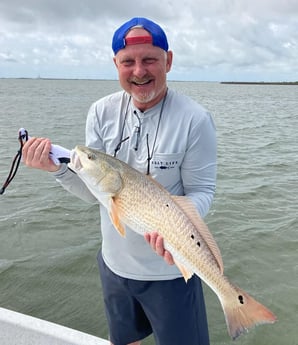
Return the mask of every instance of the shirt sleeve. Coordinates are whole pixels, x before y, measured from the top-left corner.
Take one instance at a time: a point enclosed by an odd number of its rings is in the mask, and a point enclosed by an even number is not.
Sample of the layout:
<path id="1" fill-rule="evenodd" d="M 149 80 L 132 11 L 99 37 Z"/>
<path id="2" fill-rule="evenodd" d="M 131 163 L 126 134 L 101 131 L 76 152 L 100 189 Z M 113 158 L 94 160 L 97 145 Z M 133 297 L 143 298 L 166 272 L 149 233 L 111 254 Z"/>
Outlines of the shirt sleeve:
<path id="1" fill-rule="evenodd" d="M 193 125 L 190 131 L 187 148 L 181 169 L 181 174 L 185 195 L 192 200 L 202 217 L 206 216 L 211 206 L 215 192 L 216 186 L 217 155 L 216 130 L 214 122 L 210 113 L 206 113 L 197 123 Z"/>
<path id="2" fill-rule="evenodd" d="M 57 172 L 52 173 L 56 179 L 57 182 L 66 190 L 72 194 L 86 202 L 94 204 L 99 202 L 97 200 L 89 190 L 84 183 L 78 176 L 77 174 L 68 168 L 67 164 L 63 163 L 60 168 Z"/>

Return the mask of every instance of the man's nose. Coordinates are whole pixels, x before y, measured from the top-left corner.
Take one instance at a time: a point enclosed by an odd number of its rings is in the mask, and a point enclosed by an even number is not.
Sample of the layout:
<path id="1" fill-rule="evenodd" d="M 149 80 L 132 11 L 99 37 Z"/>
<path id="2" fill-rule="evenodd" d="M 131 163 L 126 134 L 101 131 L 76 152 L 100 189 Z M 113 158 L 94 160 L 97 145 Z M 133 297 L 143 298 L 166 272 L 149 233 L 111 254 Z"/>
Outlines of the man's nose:
<path id="1" fill-rule="evenodd" d="M 134 68 L 134 75 L 139 78 L 140 78 L 144 77 L 147 73 L 147 69 L 146 68 L 142 62 L 136 62 Z"/>

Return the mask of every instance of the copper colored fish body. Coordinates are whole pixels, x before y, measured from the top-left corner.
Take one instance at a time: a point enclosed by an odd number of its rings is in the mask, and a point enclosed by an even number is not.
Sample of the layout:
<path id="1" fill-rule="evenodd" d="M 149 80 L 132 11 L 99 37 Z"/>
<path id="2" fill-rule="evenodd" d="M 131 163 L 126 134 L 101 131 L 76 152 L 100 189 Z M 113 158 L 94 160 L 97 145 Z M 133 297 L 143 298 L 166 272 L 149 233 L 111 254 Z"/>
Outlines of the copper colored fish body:
<path id="1" fill-rule="evenodd" d="M 112 222 L 121 235 L 125 237 L 125 226 L 129 226 L 133 230 L 140 234 L 144 234 L 156 230 L 164 239 L 165 248 L 170 251 L 186 282 L 194 274 L 198 275 L 217 295 L 221 303 L 224 312 L 229 334 L 233 340 L 255 325 L 265 323 L 272 323 L 276 321 L 275 315 L 268 309 L 256 301 L 245 292 L 230 283 L 223 273 L 224 269 L 220 251 L 211 233 L 191 202 L 187 197 L 175 196 L 170 195 L 165 189 L 151 178 L 141 173 L 119 160 L 99 151 L 78 145 L 72 153 L 70 167 L 77 173 L 101 204 L 107 208 Z"/>

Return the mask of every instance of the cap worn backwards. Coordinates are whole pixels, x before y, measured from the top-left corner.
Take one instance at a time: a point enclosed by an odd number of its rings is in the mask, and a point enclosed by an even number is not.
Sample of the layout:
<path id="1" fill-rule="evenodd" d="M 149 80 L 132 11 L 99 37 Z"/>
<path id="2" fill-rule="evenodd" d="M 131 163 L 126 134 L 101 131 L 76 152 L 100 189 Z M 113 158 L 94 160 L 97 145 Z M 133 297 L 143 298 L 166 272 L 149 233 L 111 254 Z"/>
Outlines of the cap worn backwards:
<path id="1" fill-rule="evenodd" d="M 166 35 L 162 28 L 157 24 L 150 20 L 142 17 L 135 17 L 125 23 L 116 30 L 113 37 L 112 44 L 112 48 L 115 56 L 119 50 L 123 49 L 126 45 L 133 44 L 151 43 L 153 45 L 159 47 L 164 50 L 168 52 L 168 43 Z M 149 36 L 134 37 L 127 39 L 125 37 L 130 30 L 135 27 L 140 27 L 144 29 L 150 33 L 151 37 Z"/>

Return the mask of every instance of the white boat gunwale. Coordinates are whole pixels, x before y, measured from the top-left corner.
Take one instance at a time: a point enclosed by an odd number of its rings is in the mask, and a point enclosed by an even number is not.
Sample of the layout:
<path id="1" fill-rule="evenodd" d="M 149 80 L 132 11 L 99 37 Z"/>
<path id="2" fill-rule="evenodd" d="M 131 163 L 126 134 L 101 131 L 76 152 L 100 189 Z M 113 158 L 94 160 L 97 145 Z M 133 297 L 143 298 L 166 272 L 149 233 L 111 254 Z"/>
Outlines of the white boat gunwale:
<path id="1" fill-rule="evenodd" d="M 104 339 L 76 330 L 44 320 L 17 312 L 0 307 L 0 341 L 1 345 L 11 345 L 15 344 L 20 345 L 83 345 L 109 345 L 110 342 Z"/>

